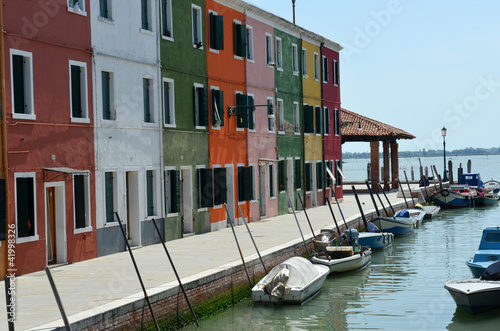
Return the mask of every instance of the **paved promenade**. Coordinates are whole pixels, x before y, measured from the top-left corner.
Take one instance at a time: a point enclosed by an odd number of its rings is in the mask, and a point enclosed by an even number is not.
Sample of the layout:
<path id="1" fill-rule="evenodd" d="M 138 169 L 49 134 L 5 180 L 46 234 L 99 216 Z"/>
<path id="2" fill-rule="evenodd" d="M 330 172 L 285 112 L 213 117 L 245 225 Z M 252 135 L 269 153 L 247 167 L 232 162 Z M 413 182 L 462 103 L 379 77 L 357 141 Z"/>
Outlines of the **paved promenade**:
<path id="1" fill-rule="evenodd" d="M 124 252 L 50 269 L 70 322 L 101 313 L 112 307 L 116 307 L 127 302 L 132 298 L 142 297 L 142 291 L 128 252 Z M 167 242 L 167 247 L 183 283 L 209 276 L 230 265 L 242 264 L 231 228 L 226 228 L 218 231 Z M 16 330 L 49 330 L 56 326 L 64 326 L 45 272 L 41 271 L 16 278 Z M 263 258 L 280 247 L 290 246 L 302 240 L 293 214 L 287 214 L 248 224 Z M 158 244 L 135 249 L 133 252 L 149 296 L 178 284 L 162 246 Z M 334 223 L 327 205 L 306 210 L 316 235 L 323 228 L 333 228 Z M 239 243 L 245 259 L 255 259 L 257 255 L 245 226 L 241 225 L 235 228 Z M 359 211 L 353 195 L 346 194 L 340 206 L 347 221 L 359 218 Z M 296 214 L 303 233 L 306 239 L 313 237 L 303 211 Z M 360 197 L 365 214 L 374 211 L 370 196 L 363 193 Z M 397 197 L 397 192 L 390 192 L 388 196 L 393 205 L 403 206 L 404 200 Z M 0 330 L 7 330 L 6 313 L 3 307 L 0 317 Z M 336 204 L 332 204 L 338 223 L 342 225 L 342 219 Z M 0 303 L 5 308 L 5 294 L 3 288 L 0 292 Z"/>

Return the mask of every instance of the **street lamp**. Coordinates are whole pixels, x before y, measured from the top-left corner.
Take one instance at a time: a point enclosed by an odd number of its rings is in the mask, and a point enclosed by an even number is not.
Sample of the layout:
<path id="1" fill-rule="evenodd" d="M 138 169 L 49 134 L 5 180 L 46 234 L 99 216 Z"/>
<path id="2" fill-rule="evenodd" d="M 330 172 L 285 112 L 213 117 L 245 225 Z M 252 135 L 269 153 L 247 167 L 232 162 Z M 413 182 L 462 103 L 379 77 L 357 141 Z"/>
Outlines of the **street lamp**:
<path id="1" fill-rule="evenodd" d="M 443 129 L 442 127 L 441 131 L 443 139 L 443 146 L 444 164 L 444 169 L 443 182 L 444 182 L 448 181 L 446 167 L 446 156 L 445 143 L 445 139 L 447 131 L 447 130 L 443 125 Z"/>

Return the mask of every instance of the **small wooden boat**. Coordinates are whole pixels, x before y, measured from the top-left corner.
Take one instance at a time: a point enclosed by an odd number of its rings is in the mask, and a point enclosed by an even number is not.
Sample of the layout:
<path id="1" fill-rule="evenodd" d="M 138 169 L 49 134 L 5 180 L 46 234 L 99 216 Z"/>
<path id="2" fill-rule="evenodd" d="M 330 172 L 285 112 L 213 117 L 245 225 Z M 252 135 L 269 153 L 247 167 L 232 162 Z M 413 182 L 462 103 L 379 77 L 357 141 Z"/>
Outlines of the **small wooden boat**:
<path id="1" fill-rule="evenodd" d="M 473 200 L 476 195 L 476 190 L 465 185 L 450 185 L 450 188 L 444 188 L 434 193 L 431 198 L 435 205 L 440 206 L 444 208 L 457 208 L 470 206 Z"/>
<path id="2" fill-rule="evenodd" d="M 479 247 L 473 258 L 468 259 L 466 263 L 474 277 L 478 278 L 482 275 L 488 266 L 497 261 L 500 261 L 500 227 L 488 227 L 484 229 L 483 228 L 483 232 Z"/>
<path id="3" fill-rule="evenodd" d="M 393 217 L 378 217 L 369 221 L 378 227 L 381 231 L 393 233 L 395 235 L 405 235 L 413 231 L 414 227 L 416 226 L 419 221 L 417 217 L 411 216 L 405 217 L 407 216 L 397 216 Z"/>
<path id="4" fill-rule="evenodd" d="M 492 192 L 487 192 L 483 189 L 479 189 L 482 191 L 478 191 L 478 195 L 474 198 L 473 205 L 478 207 L 489 206 L 497 206 L 498 204 L 499 196 Z"/>
<path id="5" fill-rule="evenodd" d="M 483 183 L 483 188 L 488 192 L 498 193 L 500 190 L 500 182 L 496 180 L 492 179 Z"/>
<path id="6" fill-rule="evenodd" d="M 358 241 L 361 246 L 368 246 L 373 250 L 382 249 L 389 246 L 393 244 L 394 238 L 394 234 L 387 232 L 360 232 L 359 235 Z"/>
<path id="7" fill-rule="evenodd" d="M 304 303 L 318 293 L 326 278 L 330 271 L 328 267 L 313 264 L 308 260 L 302 257 L 293 257 L 276 266 L 260 281 L 252 288 L 252 298 L 254 303 L 300 304 Z"/>
<path id="8" fill-rule="evenodd" d="M 479 313 L 493 309 L 500 308 L 500 260 L 487 268 L 480 279 L 475 278 L 469 279 L 461 279 L 448 282 L 443 286 L 447 289 L 457 305 L 472 314 Z"/>
<path id="9" fill-rule="evenodd" d="M 439 206 L 429 205 L 425 205 L 417 204 L 416 203 L 415 208 L 424 210 L 427 213 L 424 215 L 424 219 L 431 219 L 437 215 L 441 209 L 441 207 Z"/>

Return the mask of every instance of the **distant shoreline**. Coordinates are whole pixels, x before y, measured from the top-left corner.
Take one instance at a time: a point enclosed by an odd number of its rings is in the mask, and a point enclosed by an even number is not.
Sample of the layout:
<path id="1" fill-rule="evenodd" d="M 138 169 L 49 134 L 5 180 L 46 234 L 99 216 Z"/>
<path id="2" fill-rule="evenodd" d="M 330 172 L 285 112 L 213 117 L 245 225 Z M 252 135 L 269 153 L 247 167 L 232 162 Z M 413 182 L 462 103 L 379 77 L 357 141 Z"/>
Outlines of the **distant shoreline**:
<path id="1" fill-rule="evenodd" d="M 465 154 L 452 151 L 448 152 L 447 150 L 446 155 L 448 157 L 452 157 L 483 156 L 491 156 L 500 155 L 500 152 L 492 153 L 477 153 Z M 399 158 L 418 158 L 439 157 L 443 157 L 443 151 L 439 154 L 426 155 L 418 154 L 407 155 L 406 153 L 413 153 L 411 152 L 399 152 Z M 367 159 L 371 158 L 371 154 L 368 152 L 364 153 L 347 153 L 345 156 L 343 153 L 342 158 L 343 160 L 348 159 Z M 383 158 L 383 153 L 379 153 L 379 158 Z M 357 155 L 351 155 L 353 154 L 359 154 Z"/>

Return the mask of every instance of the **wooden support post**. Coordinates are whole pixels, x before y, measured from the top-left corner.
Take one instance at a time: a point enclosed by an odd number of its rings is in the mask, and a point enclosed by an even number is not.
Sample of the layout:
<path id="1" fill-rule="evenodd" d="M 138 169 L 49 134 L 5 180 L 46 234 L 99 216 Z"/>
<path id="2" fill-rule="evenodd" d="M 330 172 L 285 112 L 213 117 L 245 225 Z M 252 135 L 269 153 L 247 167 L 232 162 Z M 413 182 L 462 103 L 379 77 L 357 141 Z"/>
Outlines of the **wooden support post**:
<path id="1" fill-rule="evenodd" d="M 390 143 L 391 151 L 391 171 L 392 189 L 397 189 L 399 188 L 398 184 L 399 172 L 398 151 L 398 145 L 396 141 L 394 141 Z"/>
<path id="2" fill-rule="evenodd" d="M 379 162 L 379 142 L 377 141 L 372 141 L 371 143 L 370 141 L 371 155 L 371 177 L 369 180 L 377 186 L 380 181 L 380 175 L 379 171 L 380 167 Z"/>
<path id="3" fill-rule="evenodd" d="M 453 165 L 451 160 L 449 160 L 448 163 L 448 173 L 449 171 L 448 175 L 449 183 L 452 184 L 453 184 L 454 181 L 453 176 Z"/>
<path id="4" fill-rule="evenodd" d="M 390 169 L 389 158 L 390 150 L 390 146 L 389 141 L 383 141 L 383 184 L 384 190 L 389 190 L 390 188 L 389 182 L 390 180 L 390 175 L 389 173 Z"/>

